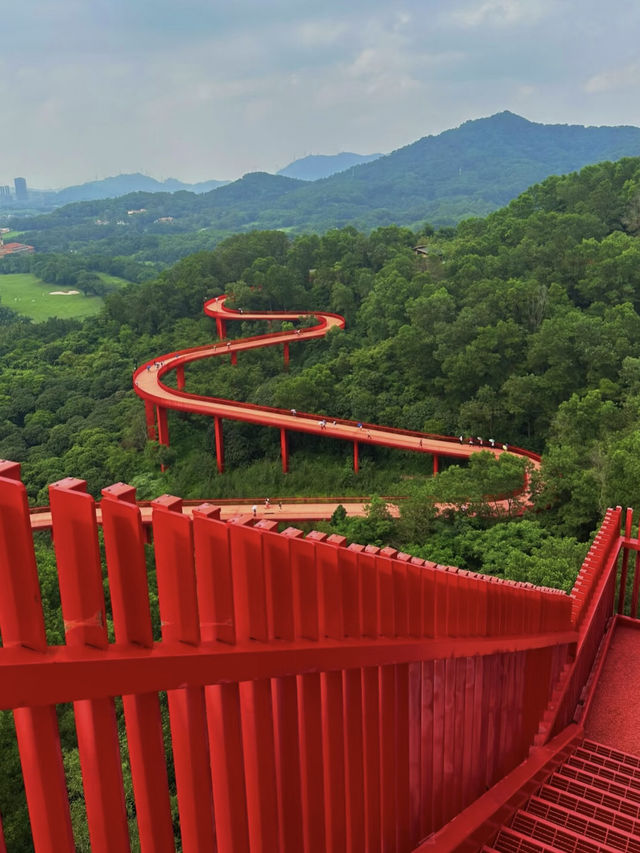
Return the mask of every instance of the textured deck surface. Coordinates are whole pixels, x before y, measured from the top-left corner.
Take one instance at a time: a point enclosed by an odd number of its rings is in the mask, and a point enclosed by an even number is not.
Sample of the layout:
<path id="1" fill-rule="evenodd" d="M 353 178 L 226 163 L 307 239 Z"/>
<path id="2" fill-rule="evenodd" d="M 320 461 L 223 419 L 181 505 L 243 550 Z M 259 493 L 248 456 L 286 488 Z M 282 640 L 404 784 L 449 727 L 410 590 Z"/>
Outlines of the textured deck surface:
<path id="1" fill-rule="evenodd" d="M 624 626 L 618 626 L 609 649 L 592 707 L 586 721 L 586 737 L 633 754 L 640 755 L 640 630 Z"/>

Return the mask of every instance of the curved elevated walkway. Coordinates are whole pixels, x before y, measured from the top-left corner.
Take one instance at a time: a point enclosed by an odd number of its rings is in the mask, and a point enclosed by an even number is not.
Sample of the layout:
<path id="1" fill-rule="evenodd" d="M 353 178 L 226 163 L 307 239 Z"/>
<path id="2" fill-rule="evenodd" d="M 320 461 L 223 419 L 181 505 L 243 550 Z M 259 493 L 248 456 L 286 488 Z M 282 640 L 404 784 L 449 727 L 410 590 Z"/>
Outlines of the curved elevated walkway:
<path id="1" fill-rule="evenodd" d="M 136 370 L 133 378 L 134 390 L 145 402 L 149 436 L 168 446 L 169 438 L 166 413 L 168 409 L 185 411 L 214 417 L 216 430 L 216 453 L 219 472 L 224 470 L 222 419 L 229 419 L 264 425 L 280 429 L 283 470 L 288 471 L 287 431 L 295 431 L 327 436 L 352 442 L 354 450 L 354 469 L 358 471 L 358 448 L 361 443 L 431 454 L 434 459 L 434 474 L 438 469 L 438 457 L 445 456 L 465 459 L 482 450 L 498 456 L 505 450 L 530 459 L 536 468 L 540 463 L 539 455 L 517 447 L 463 442 L 456 438 L 328 417 L 321 415 L 261 406 L 219 398 L 196 395 L 185 391 L 184 369 L 187 364 L 208 358 L 229 356 L 235 364 L 239 352 L 266 346 L 283 345 L 285 367 L 289 361 L 289 348 L 292 343 L 323 337 L 332 328 L 344 328 L 344 317 L 324 312 L 247 312 L 231 309 L 226 306 L 226 295 L 205 302 L 204 312 L 215 319 L 220 342 L 206 346 L 164 354 L 145 363 Z M 225 341 L 227 321 L 297 321 L 305 317 L 314 317 L 318 321 L 314 326 Z M 177 376 L 177 390 L 166 385 L 162 378 L 175 369 Z"/>

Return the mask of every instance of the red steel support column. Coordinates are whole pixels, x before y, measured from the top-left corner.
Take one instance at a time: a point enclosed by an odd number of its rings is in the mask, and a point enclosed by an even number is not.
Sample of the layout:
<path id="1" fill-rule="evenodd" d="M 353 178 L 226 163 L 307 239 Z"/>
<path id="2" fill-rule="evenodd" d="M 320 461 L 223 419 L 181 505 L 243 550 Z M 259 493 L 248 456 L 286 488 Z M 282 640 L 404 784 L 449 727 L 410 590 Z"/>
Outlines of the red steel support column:
<path id="1" fill-rule="evenodd" d="M 217 333 L 220 340 L 224 339 L 226 335 L 226 324 L 224 320 L 220 317 L 216 317 L 216 323 Z"/>
<path id="2" fill-rule="evenodd" d="M 231 354 L 231 364 L 233 365 L 237 365 L 237 353 L 236 351 L 232 351 Z"/>
<path id="3" fill-rule="evenodd" d="M 155 408 L 154 404 L 150 401 L 145 399 L 144 403 L 145 407 L 145 416 L 147 431 L 147 437 L 151 440 L 157 440 Z"/>
<path id="4" fill-rule="evenodd" d="M 284 364 L 285 370 L 288 370 L 289 366 L 289 343 L 286 341 L 283 345 Z"/>
<path id="5" fill-rule="evenodd" d="M 184 364 L 177 366 L 176 370 L 177 382 L 177 386 L 178 390 L 184 390 L 185 385 L 184 372 Z"/>
<path id="6" fill-rule="evenodd" d="M 157 405 L 158 438 L 159 443 L 169 447 L 169 435 L 167 417 L 167 409 Z"/>
<path id="7" fill-rule="evenodd" d="M 217 467 L 218 473 L 224 473 L 224 447 L 223 438 L 222 419 L 215 415 L 214 420 L 215 442 Z"/>
<path id="8" fill-rule="evenodd" d="M 435 476 L 438 474 L 439 470 L 439 458 L 437 454 L 433 454 L 433 475 Z"/>
<path id="9" fill-rule="evenodd" d="M 280 437 L 281 441 L 281 445 L 282 467 L 283 473 L 288 473 L 289 468 L 288 449 L 288 445 L 287 434 L 286 430 L 282 427 Z"/>
<path id="10" fill-rule="evenodd" d="M 359 446 L 357 441 L 354 441 L 353 450 L 353 464 L 354 472 L 357 473 L 359 472 Z"/>

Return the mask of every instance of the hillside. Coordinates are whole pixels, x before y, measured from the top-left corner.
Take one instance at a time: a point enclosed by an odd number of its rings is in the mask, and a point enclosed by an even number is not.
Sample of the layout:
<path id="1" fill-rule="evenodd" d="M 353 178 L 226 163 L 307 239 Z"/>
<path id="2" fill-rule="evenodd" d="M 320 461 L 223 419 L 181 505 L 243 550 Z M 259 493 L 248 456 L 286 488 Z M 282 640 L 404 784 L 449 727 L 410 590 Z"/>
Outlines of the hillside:
<path id="1" fill-rule="evenodd" d="M 360 164 L 370 162 L 382 156 L 381 154 L 362 155 L 350 152 L 342 152 L 336 155 L 311 155 L 296 160 L 277 172 L 278 175 L 309 181 L 313 181 L 328 177 L 334 174 Z"/>
<path id="2" fill-rule="evenodd" d="M 196 193 L 203 193 L 224 185 L 226 181 L 211 180 L 194 184 L 187 184 L 172 178 L 161 181 L 139 173 L 124 174 L 65 188 L 52 194 L 55 204 L 66 204 L 78 201 L 83 201 L 113 198 L 136 192 L 165 192 L 188 191 Z"/>
<path id="3" fill-rule="evenodd" d="M 640 127 L 592 127 L 536 124 L 506 111 L 488 118 L 466 122 L 462 127 L 420 140 L 369 163 L 359 165 L 325 179 L 310 182 L 256 172 L 208 193 L 138 193 L 115 199 L 66 206 L 48 215 L 23 221 L 24 240 L 40 251 L 78 251 L 88 247 L 103 254 L 133 255 L 139 260 L 173 260 L 199 248 L 210 248 L 225 235 L 242 230 L 276 228 L 295 233 L 326 230 L 350 224 L 365 230 L 382 225 L 450 225 L 468 217 L 486 215 L 549 175 L 571 172 L 589 164 L 640 154 Z M 145 209 L 144 215 L 128 216 L 127 209 Z"/>

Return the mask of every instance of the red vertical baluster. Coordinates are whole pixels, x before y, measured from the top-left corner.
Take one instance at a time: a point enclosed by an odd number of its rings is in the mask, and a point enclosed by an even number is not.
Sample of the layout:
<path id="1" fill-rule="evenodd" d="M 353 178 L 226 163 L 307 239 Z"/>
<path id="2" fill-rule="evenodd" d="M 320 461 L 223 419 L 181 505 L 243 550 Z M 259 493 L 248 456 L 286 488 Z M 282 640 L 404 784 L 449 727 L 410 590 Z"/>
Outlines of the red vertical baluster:
<path id="1" fill-rule="evenodd" d="M 145 538 L 139 509 L 135 503 L 135 489 L 124 484 L 117 484 L 102 490 L 103 499 L 101 503 L 102 522 L 116 642 L 150 648 L 153 644 L 144 544 Z M 159 699 L 156 693 L 122 696 L 140 843 L 142 853 L 163 853 L 175 850 Z"/>
<path id="2" fill-rule="evenodd" d="M 373 546 L 367 546 L 359 553 L 358 562 L 358 570 L 360 586 L 360 598 L 362 603 L 363 635 L 367 637 L 376 638 L 380 636 L 380 608 L 378 575 L 375 556 L 380 549 Z"/>
<path id="3" fill-rule="evenodd" d="M 395 612 L 393 566 L 393 562 L 389 557 L 385 556 L 381 552 L 376 558 L 376 563 L 378 586 L 378 595 L 380 610 L 380 632 L 382 636 L 389 637 L 394 637 L 396 634 L 395 621 Z"/>
<path id="4" fill-rule="evenodd" d="M 331 671 L 321 675 L 323 736 L 324 785 L 327 848 L 331 850 L 346 850 L 347 840 L 347 830 L 345 804 L 346 787 L 345 774 L 345 727 L 343 705 L 343 672 Z M 308 535 L 315 543 L 315 558 L 320 584 L 321 619 L 320 623 L 321 635 L 336 639 L 343 637 L 341 587 L 338 572 L 338 548 L 319 539 L 320 534 L 312 534 Z"/>
<path id="5" fill-rule="evenodd" d="M 380 805 L 382 850 L 391 850 L 395 849 L 397 823 L 396 802 L 396 789 L 399 773 L 397 743 L 398 724 L 396 702 L 396 667 L 392 665 L 379 667 L 380 741 L 380 776 L 381 782 Z"/>
<path id="6" fill-rule="evenodd" d="M 362 671 L 358 669 L 350 669 L 343 672 L 343 711 L 345 742 L 345 791 L 347 850 L 351 853 L 365 853 L 364 819 L 364 771 L 362 713 Z M 336 579 L 341 591 L 343 623 L 342 632 L 345 636 L 356 637 L 361 636 L 361 617 L 358 590 L 357 553 L 340 546 L 337 551 L 338 557 L 338 574 Z M 342 537 L 338 545 L 344 545 L 345 541 Z"/>
<path id="7" fill-rule="evenodd" d="M 295 853 L 304 849 L 302 811 L 300 742 L 297 680 L 295 676 L 274 678 L 273 690 L 278 808 L 282 852 Z M 273 633 L 276 638 L 292 641 L 295 637 L 294 599 L 290 552 L 291 538 L 267 531 L 264 535 L 263 550 L 266 571 L 269 578 Z"/>
<path id="8" fill-rule="evenodd" d="M 342 581 L 342 589 L 344 624 L 344 634 L 348 637 L 357 637 L 362 635 L 362 617 L 359 593 L 358 563 L 357 552 L 353 550 L 353 545 L 340 550 L 340 573 Z"/>
<path id="9" fill-rule="evenodd" d="M 620 576 L 620 582 L 617 609 L 618 613 L 623 614 L 626 594 L 626 589 L 628 569 L 629 553 L 629 549 L 625 547 L 623 551 L 622 566 Z M 625 526 L 625 537 L 630 539 L 631 535 L 633 510 L 629 507 L 626 511 Z"/>
<path id="10" fill-rule="evenodd" d="M 432 784 L 433 788 L 432 801 L 432 829 L 438 829 L 443 823 L 445 787 L 445 750 L 450 734 L 446 729 L 447 697 L 446 691 L 447 685 L 446 660 L 434 660 L 433 665 L 433 729 Z"/>
<path id="11" fill-rule="evenodd" d="M 638 601 L 640 589 L 640 551 L 636 552 L 631 602 L 630 615 L 631 618 L 637 618 L 638 605 Z M 638 538 L 640 538 L 640 524 L 639 522 Z"/>
<path id="12" fill-rule="evenodd" d="M 8 463 L 0 463 L 0 583 L 0 627 L 4 647 L 23 646 L 43 653 L 47 647 L 37 571 L 33 547 L 26 490 L 18 479 L 19 467 Z M 73 853 L 75 846 L 73 838 L 55 707 L 18 708 L 13 712 L 34 845 L 37 853 Z"/>
<path id="13" fill-rule="evenodd" d="M 240 685 L 240 696 L 242 711 L 242 725 L 250 850 L 269 853 L 278 849 L 279 843 L 275 742 L 270 679 L 261 679 Z M 246 524 L 239 523 L 230 526 L 232 567 L 234 586 L 237 579 L 238 607 L 236 622 L 238 629 L 238 642 L 256 640 L 263 643 L 268 642 L 271 634 L 268 623 L 266 590 L 269 583 L 262 547 L 265 533 Z"/>
<path id="14" fill-rule="evenodd" d="M 378 667 L 366 667 L 362 670 L 363 688 L 363 712 L 365 823 L 366 850 L 376 851 L 381 849 L 381 751 L 380 728 L 380 691 Z"/>
<path id="15" fill-rule="evenodd" d="M 434 827 L 433 816 L 434 770 L 434 733 L 436 723 L 434 719 L 434 689 L 435 667 L 434 661 L 426 661 L 421 664 L 421 736 L 420 740 L 421 786 L 421 837 L 424 837 L 432 832 Z"/>
<path id="16" fill-rule="evenodd" d="M 475 705 L 475 672 L 477 658 L 469 657 L 461 661 L 464 672 L 463 684 L 464 694 L 464 716 L 461 722 L 461 727 L 464 734 L 464 740 L 456 746 L 462 753 L 461 784 L 461 800 L 463 808 L 467 806 L 474 797 L 473 774 L 473 742 L 476 710 Z"/>
<path id="17" fill-rule="evenodd" d="M 220 853 L 250 853 L 247 815 L 240 700 L 238 684 L 223 684 L 207 689 L 207 716 L 212 756 L 211 768 L 215 805 L 217 849 Z"/>
<path id="18" fill-rule="evenodd" d="M 219 853 L 246 853 L 249 849 L 249 842 L 239 687 L 235 684 L 206 686 L 205 692 L 217 841 Z M 202 638 L 236 644 L 234 587 L 231 564 L 230 526 L 218 520 L 219 510 L 203 505 L 193 511 L 195 561 Z"/>
<path id="19" fill-rule="evenodd" d="M 320 581 L 320 599 L 322 616 L 321 625 L 321 635 L 337 639 L 342 639 L 344 635 L 344 622 L 342 588 L 340 580 L 339 557 L 339 549 L 334 545 L 330 544 L 317 549 L 316 556 Z"/>
<path id="20" fill-rule="evenodd" d="M 299 720 L 301 743 L 301 759 L 303 826 L 306 853 L 320 852 L 327 850 L 325 818 L 322 692 L 320 674 L 310 673 L 298 676 Z M 319 634 L 318 573 L 315 561 L 315 547 L 313 542 L 300 538 L 297 531 L 289 529 L 283 533 L 291 538 L 291 567 L 293 584 L 296 633 L 298 637 L 317 641 Z"/>
<path id="21" fill-rule="evenodd" d="M 108 642 L 94 499 L 86 493 L 86 482 L 68 478 L 51 485 L 49 489 L 54 543 L 58 568 L 61 599 L 67 645 L 79 648 L 91 646 L 106 650 Z M 74 704 L 79 753 L 92 851 L 129 850 L 129 842 L 118 735 L 113 698 L 78 700 Z"/>
<path id="22" fill-rule="evenodd" d="M 183 850 L 189 851 L 215 850 L 215 839 L 210 766 L 207 745 L 207 730 L 203 687 L 187 687 L 167 692 Z M 167 495 L 152 502 L 153 512 L 152 516 L 159 604 L 163 642 L 180 643 L 196 646 L 200 643 L 199 615 L 197 603 L 192 521 L 181 513 L 182 503 L 178 498 Z"/>

